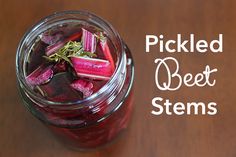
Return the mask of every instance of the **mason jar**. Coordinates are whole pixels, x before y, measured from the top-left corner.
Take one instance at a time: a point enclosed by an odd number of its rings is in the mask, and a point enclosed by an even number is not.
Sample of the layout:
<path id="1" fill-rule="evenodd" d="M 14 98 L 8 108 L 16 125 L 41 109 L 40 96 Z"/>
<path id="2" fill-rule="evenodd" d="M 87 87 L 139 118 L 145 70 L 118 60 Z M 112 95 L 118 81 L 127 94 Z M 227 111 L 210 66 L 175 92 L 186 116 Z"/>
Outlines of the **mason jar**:
<path id="1" fill-rule="evenodd" d="M 58 12 L 43 19 L 27 31 L 20 42 L 17 50 L 16 59 L 16 72 L 19 89 L 24 104 L 30 112 L 46 126 L 61 140 L 68 145 L 80 149 L 91 149 L 96 148 L 108 143 L 120 134 L 121 131 L 127 128 L 132 109 L 132 88 L 134 76 L 134 66 L 132 57 L 129 49 L 117 32 L 110 24 L 101 18 L 93 14 L 86 11 L 66 11 L 62 12 Z M 76 22 L 83 25 L 95 26 L 106 32 L 107 36 L 111 42 L 116 54 L 116 69 L 109 81 L 100 89 L 87 98 L 80 100 L 62 102 L 58 102 L 46 99 L 38 95 L 26 81 L 26 62 L 32 46 L 39 35 L 51 28 L 58 25 L 70 23 L 71 22 Z"/>

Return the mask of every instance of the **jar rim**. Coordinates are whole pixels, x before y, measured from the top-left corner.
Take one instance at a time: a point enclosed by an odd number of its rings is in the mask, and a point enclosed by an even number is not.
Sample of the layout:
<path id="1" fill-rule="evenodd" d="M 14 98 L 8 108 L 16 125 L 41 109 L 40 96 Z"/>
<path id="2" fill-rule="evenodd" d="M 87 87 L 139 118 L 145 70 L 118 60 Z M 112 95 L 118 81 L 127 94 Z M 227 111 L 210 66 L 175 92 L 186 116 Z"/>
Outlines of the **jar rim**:
<path id="1" fill-rule="evenodd" d="M 17 80 L 19 81 L 20 87 L 21 88 L 23 88 L 27 95 L 28 97 L 29 95 L 32 100 L 32 98 L 37 101 L 40 102 L 40 105 L 47 106 L 59 107 L 63 105 L 67 105 L 67 109 L 70 105 L 70 107 L 83 108 L 83 106 L 94 100 L 98 97 L 102 96 L 103 94 L 109 87 L 110 86 L 115 83 L 117 77 L 118 77 L 119 73 L 122 69 L 121 63 L 125 61 L 125 54 L 122 40 L 120 36 L 110 23 L 95 14 L 85 10 L 66 10 L 68 11 L 64 11 L 56 12 L 42 19 L 26 31 L 21 40 L 17 49 L 16 58 L 16 70 Z M 108 28 L 113 34 L 113 35 L 117 41 L 119 48 L 120 53 L 117 53 L 118 56 L 117 65 L 113 74 L 109 80 L 107 81 L 105 85 L 101 87 L 98 91 L 94 93 L 90 96 L 84 99 L 80 100 L 62 102 L 56 101 L 48 100 L 42 97 L 39 97 L 36 93 L 29 85 L 26 81 L 23 70 L 24 69 L 23 64 L 21 67 L 20 64 L 20 55 L 22 55 L 22 50 L 24 45 L 27 41 L 27 39 L 32 32 L 51 19 L 53 19 L 64 16 L 65 15 L 76 15 L 88 17 L 93 20 L 97 22 L 102 26 Z"/>

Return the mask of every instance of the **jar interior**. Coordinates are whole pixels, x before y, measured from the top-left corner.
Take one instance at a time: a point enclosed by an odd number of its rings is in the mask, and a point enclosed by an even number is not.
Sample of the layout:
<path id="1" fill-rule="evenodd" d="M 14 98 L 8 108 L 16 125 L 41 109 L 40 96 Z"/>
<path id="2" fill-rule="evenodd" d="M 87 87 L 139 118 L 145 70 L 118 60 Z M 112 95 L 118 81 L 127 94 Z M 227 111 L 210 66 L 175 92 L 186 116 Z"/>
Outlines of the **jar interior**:
<path id="1" fill-rule="evenodd" d="M 25 78 L 33 68 L 29 69 L 29 61 L 32 56 L 33 49 L 38 46 L 41 34 L 47 31 L 55 29 L 56 30 L 65 27 L 72 26 L 75 28 L 77 27 L 75 26 L 84 27 L 92 32 L 101 31 L 105 32 L 111 49 L 112 49 L 112 53 L 116 63 L 116 69 L 113 75 L 109 81 L 99 90 L 88 98 L 81 100 L 74 99 L 66 102 L 67 104 L 75 104 L 82 103 L 89 100 L 93 99 L 99 95 L 102 95 L 117 78 L 119 73 L 122 71 L 121 66 L 123 51 L 122 42 L 119 36 L 115 30 L 108 23 L 94 15 L 84 12 L 79 14 L 77 12 L 63 13 L 53 15 L 46 18 L 42 20 L 27 32 L 23 38 L 18 48 L 16 62 L 17 71 L 17 75 L 20 85 L 25 91 L 31 97 L 40 101 L 45 102 L 42 104 L 51 104 L 60 105 L 65 102 L 59 102 L 52 100 L 46 100 L 41 94 L 36 92 L 26 83 Z M 34 67 L 38 67 L 37 63 Z"/>

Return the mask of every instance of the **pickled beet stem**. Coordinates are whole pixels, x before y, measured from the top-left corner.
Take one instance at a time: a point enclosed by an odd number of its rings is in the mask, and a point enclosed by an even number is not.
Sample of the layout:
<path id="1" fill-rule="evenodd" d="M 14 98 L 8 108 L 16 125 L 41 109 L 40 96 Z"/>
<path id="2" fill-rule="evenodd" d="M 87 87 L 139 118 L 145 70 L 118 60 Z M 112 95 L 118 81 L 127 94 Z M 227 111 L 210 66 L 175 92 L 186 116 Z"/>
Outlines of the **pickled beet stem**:
<path id="1" fill-rule="evenodd" d="M 96 50 L 97 40 L 95 35 L 88 31 L 82 28 L 82 41 L 81 39 L 83 46 L 84 50 L 87 51 L 94 53 Z"/>
<path id="2" fill-rule="evenodd" d="M 74 34 L 67 38 L 62 41 L 57 42 L 56 44 L 51 45 L 46 48 L 46 55 L 48 56 L 52 54 L 59 49 L 64 46 L 67 42 L 76 40 L 76 39 L 80 38 L 82 34 L 80 33 L 82 32 L 78 32 Z"/>
<path id="3" fill-rule="evenodd" d="M 63 38 L 63 35 L 59 33 L 54 35 L 50 35 L 47 31 L 46 33 L 43 33 L 41 37 L 41 40 L 45 43 L 50 45 L 54 44 Z"/>
<path id="4" fill-rule="evenodd" d="M 34 86 L 35 85 L 40 85 L 48 82 L 53 76 L 53 74 L 52 65 L 47 66 L 43 65 L 40 66 L 30 74 L 26 77 L 26 80 L 29 84 Z"/>
<path id="5" fill-rule="evenodd" d="M 103 52 L 106 59 L 110 62 L 112 71 L 116 70 L 115 69 L 115 66 L 113 58 L 110 51 L 109 47 L 107 43 L 107 40 L 103 40 L 99 42 L 101 48 Z"/>
<path id="6" fill-rule="evenodd" d="M 83 93 L 83 98 L 85 98 L 91 95 L 92 95 L 93 91 L 92 92 L 93 84 L 91 82 L 81 79 L 77 79 L 79 80 L 76 80 L 71 83 L 71 87 L 74 88 L 74 89 L 79 91 Z"/>
<path id="7" fill-rule="evenodd" d="M 74 68 L 78 76 L 85 77 L 93 79 L 102 80 L 108 80 L 111 76 L 113 73 L 113 71 L 110 62 L 106 60 L 90 58 L 80 57 L 71 57 L 71 61 Z"/>

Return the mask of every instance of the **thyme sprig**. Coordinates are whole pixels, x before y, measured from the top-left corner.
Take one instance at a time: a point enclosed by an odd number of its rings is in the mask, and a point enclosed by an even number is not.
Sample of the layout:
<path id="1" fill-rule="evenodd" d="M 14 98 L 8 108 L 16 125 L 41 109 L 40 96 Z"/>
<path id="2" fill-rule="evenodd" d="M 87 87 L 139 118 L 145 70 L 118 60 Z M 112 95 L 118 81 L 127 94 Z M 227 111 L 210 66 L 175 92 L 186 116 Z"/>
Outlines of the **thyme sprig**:
<path id="1" fill-rule="evenodd" d="M 69 41 L 61 48 L 56 52 L 49 56 L 42 56 L 45 58 L 50 61 L 55 62 L 60 62 L 61 60 L 65 60 L 67 62 L 72 66 L 72 64 L 70 60 L 70 57 L 80 56 L 84 57 L 88 57 L 93 58 L 91 57 L 96 57 L 96 54 L 95 54 L 91 52 L 84 51 L 83 47 L 81 42 L 73 41 Z"/>
<path id="2" fill-rule="evenodd" d="M 106 41 L 106 37 L 104 36 L 103 32 L 99 32 L 99 35 L 95 34 L 94 34 L 98 40 L 102 41 L 100 42 L 105 42 Z"/>

